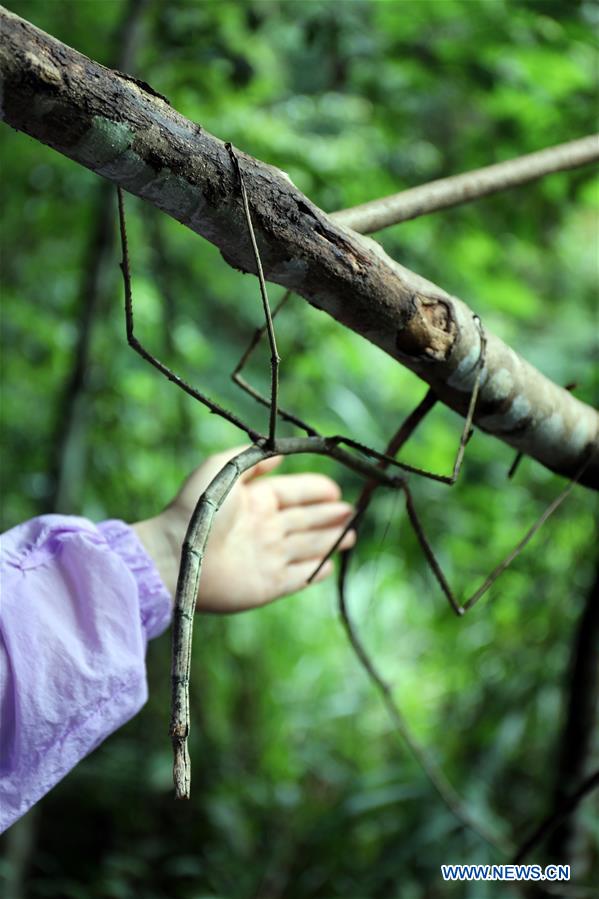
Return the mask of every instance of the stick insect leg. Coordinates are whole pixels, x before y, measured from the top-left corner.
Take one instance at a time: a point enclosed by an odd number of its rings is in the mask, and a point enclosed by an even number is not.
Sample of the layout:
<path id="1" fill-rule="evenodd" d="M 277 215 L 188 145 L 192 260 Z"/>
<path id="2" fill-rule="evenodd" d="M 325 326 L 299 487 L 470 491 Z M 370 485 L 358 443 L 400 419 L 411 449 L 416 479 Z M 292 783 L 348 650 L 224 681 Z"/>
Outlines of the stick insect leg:
<path id="1" fill-rule="evenodd" d="M 225 144 L 239 179 L 243 205 L 251 241 L 259 282 L 271 355 L 271 389 L 269 431 L 269 446 L 273 446 L 275 441 L 276 433 L 278 399 L 278 380 L 280 359 L 277 348 L 272 318 L 260 256 L 251 219 L 248 198 L 243 175 L 240 167 L 239 160 L 230 143 Z"/>
<path id="2" fill-rule="evenodd" d="M 263 326 L 255 330 L 248 346 L 244 352 L 231 375 L 233 382 L 259 403 L 270 409 L 270 400 L 253 387 L 241 374 L 243 368 L 264 335 L 267 331 L 267 325 Z M 280 418 L 297 426 L 310 436 L 319 436 L 317 431 L 293 413 L 288 412 L 279 406 L 276 411 Z M 292 293 L 288 289 L 272 311 L 273 320 L 281 309 L 285 306 Z"/>
<path id="3" fill-rule="evenodd" d="M 138 354 L 179 387 L 204 405 L 213 413 L 218 414 L 248 435 L 253 443 L 263 438 L 261 434 L 248 426 L 238 417 L 190 385 L 147 350 L 135 335 L 130 268 L 123 193 L 121 188 L 117 186 L 120 236 L 121 240 L 122 254 L 121 270 L 123 275 L 125 298 L 125 313 L 127 342 Z"/>
<path id="4" fill-rule="evenodd" d="M 442 800 L 455 817 L 487 843 L 503 852 L 508 852 L 508 847 L 481 822 L 474 817 L 442 770 L 413 736 L 389 685 L 377 669 L 360 638 L 349 613 L 346 590 L 347 580 L 354 548 L 350 548 L 341 553 L 337 584 L 339 614 L 348 639 L 360 663 L 380 694 L 398 734 Z M 406 419 L 389 443 L 387 449 L 389 455 L 398 452 L 437 400 L 433 391 L 429 390 L 420 404 Z M 353 528 L 357 527 L 365 513 L 378 484 L 371 479 L 364 487 L 357 504 L 357 510 L 353 520 Z M 386 463 L 379 463 L 379 467 L 384 468 Z"/>
<path id="5" fill-rule="evenodd" d="M 338 596 L 340 617 L 349 642 L 365 672 L 377 688 L 398 735 L 404 743 L 444 803 L 460 823 L 471 830 L 487 843 L 501 852 L 509 854 L 510 850 L 497 835 L 488 830 L 485 824 L 474 817 L 447 777 L 421 744 L 416 741 L 394 697 L 390 686 L 384 679 L 376 667 L 359 636 L 349 613 L 345 590 L 351 555 L 351 549 L 342 553 L 338 579 Z"/>
<path id="6" fill-rule="evenodd" d="M 440 565 L 437 560 L 430 543 L 424 531 L 418 516 L 409 487 L 404 482 L 403 489 L 406 499 L 406 508 L 410 522 L 433 573 L 454 612 L 459 616 L 464 615 L 464 610 L 454 596 Z"/>
<path id="7" fill-rule="evenodd" d="M 328 438 L 332 444 L 343 444 L 383 463 L 397 467 L 407 472 L 417 474 L 452 486 L 457 480 L 462 464 L 465 448 L 472 432 L 472 422 L 480 386 L 480 379 L 485 357 L 486 341 L 480 320 L 476 317 L 479 327 L 481 345 L 474 384 L 451 476 L 440 475 L 400 462 L 391 456 L 399 450 L 387 449 L 382 453 L 344 435 L 338 435 Z M 270 401 L 243 378 L 240 373 L 256 347 L 269 327 L 265 325 L 255 331 L 249 345 L 243 354 L 231 376 L 233 381 L 254 399 L 266 407 L 270 407 Z M 294 414 L 279 408 L 277 412 L 280 417 L 302 429 L 310 436 L 318 436 L 318 432 Z M 292 293 L 287 291 L 272 312 L 272 319 L 287 302 Z"/>
<path id="8" fill-rule="evenodd" d="M 521 462 L 524 457 L 524 452 L 518 451 L 515 456 L 507 474 L 507 479 L 512 479 L 515 475 L 519 467 Z M 571 392 L 578 386 L 576 382 L 573 382 L 565 385 L 564 389 Z"/>
<path id="9" fill-rule="evenodd" d="M 406 418 L 398 430 L 391 439 L 385 451 L 387 455 L 391 456 L 399 451 L 412 434 L 423 419 L 436 403 L 436 396 L 430 388 L 421 402 Z M 307 583 L 312 582 L 326 562 L 338 548 L 347 533 L 352 529 L 356 530 L 368 507 L 373 494 L 380 483 L 371 479 L 364 485 L 356 506 L 356 512 L 348 522 L 340 535 L 308 579 Z M 379 461 L 377 468 L 384 470 L 387 466 L 386 461 Z"/>
<path id="10" fill-rule="evenodd" d="M 587 464 L 585 465 L 543 512 L 504 560 L 500 562 L 483 583 L 463 604 L 463 611 L 465 612 L 472 608 L 511 563 L 522 551 L 547 520 L 565 500 L 569 496 Z"/>
<path id="11" fill-rule="evenodd" d="M 415 507 L 409 488 L 405 482 L 402 486 L 406 499 L 406 506 L 410 522 L 435 577 L 455 613 L 461 616 L 472 608 L 524 549 L 538 531 L 569 495 L 589 463 L 591 457 L 590 451 L 583 464 L 574 477 L 542 513 L 516 545 L 466 601 L 461 605 L 455 597 L 435 555 L 430 542 L 424 531 Z"/>
<path id="12" fill-rule="evenodd" d="M 242 370 L 267 331 L 266 324 L 255 330 L 249 343 L 238 362 L 232 374 L 233 380 Z M 271 315 L 273 320 L 287 303 L 293 293 L 289 290 L 286 290 L 282 297 L 272 310 Z"/>
<path id="13" fill-rule="evenodd" d="M 486 339 L 483 327 L 478 316 L 473 316 L 478 326 L 480 338 L 480 351 L 476 366 L 476 373 L 458 448 L 451 475 L 441 475 L 398 461 L 386 452 L 381 453 L 355 440 L 339 435 L 327 438 L 332 444 L 341 444 L 346 445 L 386 464 L 417 475 L 451 486 L 457 481 L 463 460 L 465 449 L 472 432 L 472 423 L 480 388 L 480 382 L 486 354 Z"/>

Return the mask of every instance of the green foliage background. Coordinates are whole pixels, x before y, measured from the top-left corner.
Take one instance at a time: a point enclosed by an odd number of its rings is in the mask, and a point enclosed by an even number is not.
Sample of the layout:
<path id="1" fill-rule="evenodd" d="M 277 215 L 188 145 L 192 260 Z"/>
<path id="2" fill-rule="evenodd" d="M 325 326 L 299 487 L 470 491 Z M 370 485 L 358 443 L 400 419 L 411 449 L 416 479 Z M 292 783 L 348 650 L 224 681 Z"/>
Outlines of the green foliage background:
<path id="1" fill-rule="evenodd" d="M 39 804 L 26 893 L 31 897 L 231 899 L 498 896 L 497 884 L 442 885 L 440 862 L 500 860 L 454 821 L 398 740 L 338 627 L 332 583 L 255 613 L 197 620 L 193 679 L 193 794 L 189 805 L 173 803 L 168 733 L 168 634 L 148 649 L 151 701 L 137 718 L 107 741 Z M 575 0 L 510 2 L 506 0 L 349 0 L 197 2 L 174 0 L 149 5 L 136 72 L 204 128 L 286 172 L 323 209 L 332 210 L 584 135 L 594 129 L 597 98 L 596 4 Z M 386 675 L 416 737 L 425 743 L 478 815 L 508 837 L 521 838 L 546 811 L 551 797 L 571 638 L 594 572 L 596 501 L 579 488 L 483 602 L 466 620 L 455 621 L 423 561 L 398 499 L 381 495 L 365 526 L 351 588 L 352 607 L 362 635 Z M 390 229 L 380 240 L 398 260 L 468 301 L 484 322 L 557 382 L 578 381 L 581 399 L 597 399 L 597 174 L 585 168 Z M 41 512 L 49 494 L 49 463 L 61 421 L 60 397 L 72 367 L 82 308 L 80 283 L 100 185 L 95 176 L 26 137 L 3 129 L 3 281 L 5 481 L 4 528 Z M 101 308 L 94 325 L 86 392 L 70 460 L 71 512 L 99 520 L 110 516 L 135 521 L 155 513 L 170 499 L 185 474 L 209 453 L 240 443 L 238 434 L 165 382 L 126 347 L 116 247 L 102 270 Z M 234 391 L 227 378 L 261 316 L 256 281 L 227 267 L 215 247 L 130 198 L 129 223 L 138 329 L 144 340 L 192 381 L 263 426 L 266 415 Z M 296 298 L 278 320 L 283 402 L 329 433 L 344 431 L 378 447 L 425 392 L 424 385 L 373 347 Z M 457 488 L 412 479 L 418 507 L 452 583 L 465 592 L 486 574 L 562 487 L 558 478 L 527 460 L 513 483 L 505 482 L 511 451 L 483 434 L 474 435 Z M 10 9 L 97 60 L 110 64 L 125 4 L 119 0 L 12 0 Z M 460 419 L 438 408 L 405 450 L 405 460 L 448 472 L 459 437 Z M 590 801 L 582 809 L 581 880 L 599 877 L 599 826 Z M 335 476 L 350 499 L 360 491 L 358 479 L 319 460 L 308 463 Z M 263 352 L 252 365 L 253 382 L 268 387 L 268 358 Z M 5 852 L 1 872 L 8 879 L 12 858 Z M 161 249 L 148 237 L 158 229 Z"/>

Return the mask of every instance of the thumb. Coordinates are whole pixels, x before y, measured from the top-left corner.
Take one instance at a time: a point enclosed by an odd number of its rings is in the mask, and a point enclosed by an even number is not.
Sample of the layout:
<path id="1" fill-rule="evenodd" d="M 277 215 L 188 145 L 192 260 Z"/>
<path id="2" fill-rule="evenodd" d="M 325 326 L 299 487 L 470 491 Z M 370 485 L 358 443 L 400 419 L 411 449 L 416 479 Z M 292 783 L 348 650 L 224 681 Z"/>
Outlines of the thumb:
<path id="1" fill-rule="evenodd" d="M 238 446 L 214 455 L 208 458 L 203 464 L 201 468 L 205 476 L 210 476 L 207 483 L 223 468 L 225 464 L 245 450 L 249 448 L 248 444 Z M 276 468 L 283 461 L 283 456 L 275 456 L 261 461 L 243 473 L 240 478 L 240 483 L 246 483 Z"/>
<path id="2" fill-rule="evenodd" d="M 241 480 L 243 483 L 247 483 L 273 470 L 279 466 L 283 460 L 283 456 L 278 455 L 264 460 L 258 463 L 248 470 L 241 476 Z"/>
<path id="3" fill-rule="evenodd" d="M 171 504 L 181 501 L 193 507 L 202 493 L 225 464 L 248 447 L 247 445 L 236 447 L 209 457 L 205 462 L 188 475 Z M 246 483 L 276 468 L 282 460 L 283 456 L 277 456 L 261 461 L 243 474 L 240 479 L 240 483 Z"/>

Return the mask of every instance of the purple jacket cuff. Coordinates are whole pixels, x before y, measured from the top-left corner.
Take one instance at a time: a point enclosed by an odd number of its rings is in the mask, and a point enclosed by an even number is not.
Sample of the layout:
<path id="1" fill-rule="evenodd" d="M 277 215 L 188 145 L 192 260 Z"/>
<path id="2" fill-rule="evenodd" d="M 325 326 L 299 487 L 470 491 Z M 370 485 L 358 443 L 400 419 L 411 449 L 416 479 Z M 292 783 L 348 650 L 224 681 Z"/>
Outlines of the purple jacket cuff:
<path id="1" fill-rule="evenodd" d="M 98 529 L 111 549 L 119 555 L 134 576 L 138 587 L 141 619 L 148 639 L 153 639 L 163 633 L 170 623 L 172 615 L 172 599 L 159 574 L 152 560 L 145 550 L 133 529 L 123 521 L 112 519 L 98 524 Z"/>

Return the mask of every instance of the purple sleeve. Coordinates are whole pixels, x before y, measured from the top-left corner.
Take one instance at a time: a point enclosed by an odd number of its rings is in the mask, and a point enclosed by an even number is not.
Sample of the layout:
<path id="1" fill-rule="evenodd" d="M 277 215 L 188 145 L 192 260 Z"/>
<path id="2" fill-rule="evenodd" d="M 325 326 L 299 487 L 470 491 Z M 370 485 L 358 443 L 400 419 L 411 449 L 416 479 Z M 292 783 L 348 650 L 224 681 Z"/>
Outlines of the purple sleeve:
<path id="1" fill-rule="evenodd" d="M 0 625 L 0 833 L 22 815 L 104 739 L 138 712 L 147 699 L 145 652 L 148 639 L 158 636 L 169 625 L 172 602 L 153 564 L 130 527 L 118 520 L 95 525 L 83 518 L 46 515 L 20 525 L 3 535 L 0 565 L 2 595 Z"/>

